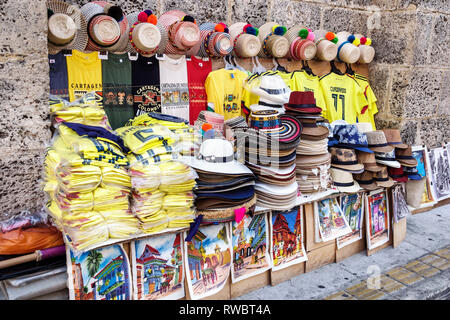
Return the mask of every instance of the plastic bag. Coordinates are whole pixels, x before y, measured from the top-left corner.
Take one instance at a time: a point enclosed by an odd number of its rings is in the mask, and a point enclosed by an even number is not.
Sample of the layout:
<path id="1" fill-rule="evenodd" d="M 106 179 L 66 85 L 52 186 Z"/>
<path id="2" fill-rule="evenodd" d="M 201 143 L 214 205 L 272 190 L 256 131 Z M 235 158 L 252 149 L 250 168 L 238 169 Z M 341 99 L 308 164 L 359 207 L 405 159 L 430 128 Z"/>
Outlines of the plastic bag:
<path id="1" fill-rule="evenodd" d="M 42 224 L 46 224 L 48 220 L 48 216 L 44 208 L 39 211 L 32 213 L 26 210 L 21 212 L 18 214 L 6 220 L 0 221 L 0 231 L 4 233 L 4 232 L 8 232 L 20 228 L 24 228 L 37 226 Z"/>
<path id="2" fill-rule="evenodd" d="M 0 255 L 18 255 L 31 253 L 35 251 L 62 245 L 64 245 L 62 235 L 55 227 L 49 226 L 44 226 L 40 227 L 33 227 L 24 229 L 20 228 L 4 233 L 0 233 Z"/>

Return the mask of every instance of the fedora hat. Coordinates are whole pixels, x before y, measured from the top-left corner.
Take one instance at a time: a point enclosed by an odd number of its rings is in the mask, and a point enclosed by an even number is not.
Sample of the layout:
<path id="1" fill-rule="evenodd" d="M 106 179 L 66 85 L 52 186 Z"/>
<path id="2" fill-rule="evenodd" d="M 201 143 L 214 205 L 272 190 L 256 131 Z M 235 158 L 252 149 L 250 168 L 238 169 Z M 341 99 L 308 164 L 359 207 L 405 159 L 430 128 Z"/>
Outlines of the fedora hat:
<path id="1" fill-rule="evenodd" d="M 144 56 L 148 57 L 156 54 L 159 48 L 167 43 L 167 34 L 165 30 L 158 22 L 158 20 L 151 10 L 144 10 L 146 11 L 137 12 L 127 15 L 127 19 L 130 27 L 129 36 L 129 40 L 127 48 L 128 52 L 138 53 Z"/>
<path id="2" fill-rule="evenodd" d="M 418 170 L 417 167 L 408 167 L 404 166 L 403 169 L 406 174 L 410 180 L 421 180 L 423 177 L 420 175 Z"/>
<path id="3" fill-rule="evenodd" d="M 159 17 L 160 24 L 165 28 L 168 35 L 168 41 L 164 51 L 166 54 L 183 55 L 194 47 L 200 40 L 200 31 L 194 18 L 179 10 L 172 10 L 166 12 Z"/>
<path id="4" fill-rule="evenodd" d="M 199 26 L 200 34 L 200 41 L 186 54 L 191 55 L 195 55 L 203 57 L 220 57 L 225 56 L 231 54 L 233 48 L 233 44 L 231 40 L 231 36 L 229 34 L 229 29 L 225 23 L 219 23 L 217 24 L 209 22 L 203 24 Z"/>
<path id="5" fill-rule="evenodd" d="M 382 129 L 385 135 L 387 142 L 390 146 L 394 147 L 397 149 L 404 149 L 408 148 L 408 145 L 403 143 L 401 138 L 400 131 L 401 130 L 395 129 Z"/>
<path id="6" fill-rule="evenodd" d="M 376 130 L 378 131 L 374 131 L 366 132 L 365 134 L 367 138 L 369 148 L 373 151 L 376 152 L 380 152 L 385 153 L 390 152 L 394 150 L 394 147 L 390 146 L 387 142 L 384 132 L 380 130 Z"/>
<path id="7" fill-rule="evenodd" d="M 386 166 L 384 166 L 380 171 L 374 174 L 374 179 L 376 183 L 378 186 L 387 188 L 392 187 L 395 183 L 395 181 L 391 179 L 388 174 L 388 170 Z"/>
<path id="8" fill-rule="evenodd" d="M 389 167 L 396 168 L 400 168 L 401 166 L 401 164 L 396 160 L 395 156 L 395 152 L 393 149 L 392 151 L 383 153 L 384 152 L 375 152 L 375 158 L 377 163 L 388 166 Z"/>
<path id="9" fill-rule="evenodd" d="M 350 124 L 333 124 L 333 138 L 337 140 L 336 147 L 344 147 L 359 150 L 364 152 L 373 153 L 373 151 L 369 148 L 367 139 L 366 135 L 359 132 L 356 125 Z"/>
<path id="10" fill-rule="evenodd" d="M 360 51 L 358 47 L 354 44 L 355 40 L 355 36 L 347 32 L 343 31 L 338 33 L 337 36 L 338 40 L 337 45 L 338 46 L 337 53 L 337 61 L 343 62 L 351 64 L 355 63 L 359 60 L 360 56 Z"/>
<path id="11" fill-rule="evenodd" d="M 297 119 L 302 123 L 303 128 L 302 135 L 302 139 L 310 141 L 323 141 L 327 138 L 329 133 L 329 129 L 326 127 L 322 125 L 317 124 L 317 120 L 315 119 L 302 118 L 298 116 L 297 115 Z"/>
<path id="12" fill-rule="evenodd" d="M 289 50 L 289 41 L 284 37 L 283 37 L 287 30 L 286 26 L 281 26 L 274 22 L 269 22 L 264 24 L 259 28 L 259 32 L 258 37 L 261 43 L 261 47 L 260 51 L 258 55 L 264 58 L 272 57 L 279 58 L 285 57 Z"/>
<path id="13" fill-rule="evenodd" d="M 78 7 L 59 0 L 47 0 L 48 18 L 48 46 L 49 54 L 55 54 L 64 49 L 74 49 L 80 51 L 84 50 L 88 41 L 86 20 L 80 11 Z"/>
<path id="14" fill-rule="evenodd" d="M 328 32 L 324 30 L 314 30 L 315 39 L 315 43 L 317 48 L 316 57 L 321 60 L 326 61 L 331 61 L 335 59 L 337 55 L 337 51 L 338 47 L 336 44 L 338 41 L 337 35 L 332 32 Z"/>
<path id="15" fill-rule="evenodd" d="M 358 182 L 355 181 L 352 174 L 351 173 L 347 171 L 334 168 L 330 168 L 330 172 L 334 186 L 338 189 L 339 192 L 352 193 L 356 193 L 361 190 L 360 186 L 359 186 Z"/>
<path id="16" fill-rule="evenodd" d="M 293 113 L 312 114 L 319 114 L 323 111 L 321 108 L 317 107 L 316 102 L 313 91 L 292 91 L 289 96 L 289 101 L 286 103 L 284 105 L 286 109 Z"/>
<path id="17" fill-rule="evenodd" d="M 358 47 L 360 51 L 360 57 L 358 61 L 358 63 L 363 64 L 367 64 L 373 61 L 375 54 L 375 50 L 371 45 L 372 41 L 371 38 L 364 37 L 362 34 L 356 34 L 354 35 L 355 37 L 356 43 L 359 43 Z"/>
<path id="18" fill-rule="evenodd" d="M 298 25 L 291 28 L 285 33 L 284 37 L 288 40 L 289 44 L 289 50 L 286 56 L 287 58 L 291 58 L 295 60 L 310 60 L 314 58 L 316 54 L 317 50 L 316 44 L 314 42 L 315 38 L 315 34 L 309 29 L 300 25 Z"/>
<path id="19" fill-rule="evenodd" d="M 395 157 L 398 162 L 402 165 L 406 167 L 416 167 L 418 163 L 416 159 L 412 156 L 412 150 L 411 146 L 406 147 L 408 148 L 402 149 L 395 149 Z"/>
<path id="20" fill-rule="evenodd" d="M 128 36 L 129 28 L 127 19 L 119 5 L 113 5 L 104 1 L 94 1 L 86 4 L 81 7 L 80 10 L 87 23 L 88 37 L 88 42 L 85 51 L 98 51 L 107 50 L 113 52 L 125 52 L 128 44 Z"/>
<path id="21" fill-rule="evenodd" d="M 366 171 L 377 172 L 381 171 L 382 170 L 382 166 L 377 165 L 374 153 L 369 153 L 356 150 L 357 158 L 359 163 L 363 164 Z"/>
<path id="22" fill-rule="evenodd" d="M 250 89 L 251 93 L 256 95 L 260 97 L 259 105 L 272 107 L 281 106 L 287 102 L 290 98 L 291 90 L 286 85 L 282 78 L 278 75 L 265 75 L 261 77 L 259 86 Z M 262 97 L 263 101 L 260 101 Z"/>
<path id="23" fill-rule="evenodd" d="M 236 22 L 229 27 L 229 33 L 232 39 L 233 43 L 233 52 L 237 57 L 246 58 L 257 56 L 261 49 L 261 43 L 258 37 L 259 29 L 255 28 L 250 24 L 243 22 Z"/>
<path id="24" fill-rule="evenodd" d="M 360 122 L 355 124 L 357 127 L 359 132 L 364 133 L 373 131 L 372 124 L 368 122 Z"/>
<path id="25" fill-rule="evenodd" d="M 353 174 L 353 177 L 356 182 L 358 182 L 359 186 L 364 189 L 369 190 L 369 191 L 377 189 L 378 187 L 373 177 L 373 173 L 369 171 L 364 171 L 363 173 L 357 174 Z"/>
<path id="26" fill-rule="evenodd" d="M 362 173 L 364 170 L 364 164 L 358 163 L 356 153 L 354 149 L 344 148 L 330 147 L 331 159 L 331 167 L 332 167 L 348 171 L 352 173 Z"/>
<path id="27" fill-rule="evenodd" d="M 405 173 L 402 167 L 401 166 L 397 168 L 393 167 L 389 167 L 388 169 L 388 173 L 391 178 L 398 182 L 406 182 L 408 181 L 408 177 Z"/>

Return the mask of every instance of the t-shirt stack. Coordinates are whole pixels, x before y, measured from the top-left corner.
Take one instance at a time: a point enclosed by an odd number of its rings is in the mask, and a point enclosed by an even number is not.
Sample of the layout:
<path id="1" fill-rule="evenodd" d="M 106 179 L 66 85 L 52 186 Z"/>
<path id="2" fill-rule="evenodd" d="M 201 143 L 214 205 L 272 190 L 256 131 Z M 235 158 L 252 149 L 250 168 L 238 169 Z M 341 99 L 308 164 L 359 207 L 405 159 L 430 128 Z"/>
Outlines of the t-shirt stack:
<path id="1" fill-rule="evenodd" d="M 290 96 L 289 102 L 285 104 L 286 114 L 293 116 L 300 122 L 303 128 L 300 142 L 296 149 L 296 169 L 298 186 L 300 193 L 310 193 L 323 191 L 329 188 L 331 180 L 329 171 L 331 162 L 331 158 L 328 152 L 328 141 L 329 129 L 319 123 L 324 120 L 321 116 L 322 109 L 317 107 L 313 92 L 308 91 L 304 92 L 297 91 L 293 91 Z"/>

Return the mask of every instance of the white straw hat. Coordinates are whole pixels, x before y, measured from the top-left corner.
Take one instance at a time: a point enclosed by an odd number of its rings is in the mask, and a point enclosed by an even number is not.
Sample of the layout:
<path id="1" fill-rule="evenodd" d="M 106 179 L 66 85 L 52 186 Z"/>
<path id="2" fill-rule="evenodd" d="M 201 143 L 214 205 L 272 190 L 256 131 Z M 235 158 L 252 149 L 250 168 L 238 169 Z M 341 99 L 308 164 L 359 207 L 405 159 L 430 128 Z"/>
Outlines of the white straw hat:
<path id="1" fill-rule="evenodd" d="M 353 174 L 348 171 L 343 170 L 334 168 L 330 168 L 329 170 L 332 178 L 333 183 L 339 191 L 340 192 L 351 193 L 355 193 L 361 190 L 361 189 L 358 183 L 353 178 Z"/>
<path id="2" fill-rule="evenodd" d="M 284 36 L 288 28 L 279 25 L 275 22 L 269 22 L 262 25 L 259 29 L 259 33 L 258 37 L 261 43 L 261 49 L 258 55 L 264 58 L 270 57 L 281 58 L 285 57 L 289 50 L 289 42 Z"/>
<path id="3" fill-rule="evenodd" d="M 130 27 L 129 38 L 127 49 L 128 52 L 137 52 L 146 57 L 154 55 L 160 47 L 161 43 L 166 43 L 167 39 L 163 40 L 163 37 L 167 38 L 166 31 L 160 32 L 165 29 L 160 25 L 158 25 L 156 16 L 152 12 L 151 10 L 144 10 L 146 11 L 136 12 L 126 16 Z"/>
<path id="4" fill-rule="evenodd" d="M 372 124 L 367 122 L 360 122 L 355 124 L 356 125 L 359 132 L 364 133 L 373 131 Z"/>
<path id="5" fill-rule="evenodd" d="M 349 33 L 345 31 L 337 33 L 338 42 L 337 44 L 338 48 L 337 53 L 337 57 L 338 61 L 340 61 L 351 64 L 355 63 L 359 60 L 360 56 L 360 51 L 357 46 L 353 44 L 355 37 Z"/>
<path id="6" fill-rule="evenodd" d="M 309 29 L 301 25 L 297 25 L 289 29 L 284 36 L 289 42 L 289 50 L 287 54 L 287 58 L 292 58 L 296 60 L 309 60 L 313 59 L 317 52 L 317 48 L 314 42 L 315 36 L 313 32 Z"/>
<path id="7" fill-rule="evenodd" d="M 314 30 L 315 38 L 315 42 L 317 49 L 316 57 L 321 60 L 326 61 L 331 61 L 335 59 L 337 55 L 337 51 L 338 47 L 336 44 L 338 40 L 337 36 L 332 32 L 328 32 L 324 30 Z"/>
<path id="8" fill-rule="evenodd" d="M 261 49 L 261 43 L 258 37 L 259 31 L 260 30 L 244 22 L 238 22 L 233 24 L 229 27 L 229 31 L 231 38 L 233 42 L 233 54 L 239 57 L 246 58 L 257 56 Z"/>
<path id="9" fill-rule="evenodd" d="M 271 102 L 271 104 L 278 104 L 282 106 L 289 101 L 291 91 L 286 85 L 282 78 L 278 75 L 265 75 L 261 76 L 260 85 L 251 89 L 251 93 L 259 96 L 259 97 Z"/>
<path id="10" fill-rule="evenodd" d="M 355 34 L 355 38 L 358 39 L 359 43 L 360 43 L 358 47 L 360 50 L 360 57 L 358 61 L 360 63 L 368 64 L 369 63 L 373 61 L 375 54 L 375 50 L 371 45 L 372 41 L 371 38 L 364 37 L 362 34 Z"/>

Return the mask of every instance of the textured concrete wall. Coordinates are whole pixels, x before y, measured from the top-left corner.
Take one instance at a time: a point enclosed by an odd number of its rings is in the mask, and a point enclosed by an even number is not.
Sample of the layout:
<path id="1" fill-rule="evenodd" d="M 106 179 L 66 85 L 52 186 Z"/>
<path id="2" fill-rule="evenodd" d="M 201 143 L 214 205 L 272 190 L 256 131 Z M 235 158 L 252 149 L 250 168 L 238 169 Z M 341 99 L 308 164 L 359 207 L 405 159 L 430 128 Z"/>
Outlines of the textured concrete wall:
<path id="1" fill-rule="evenodd" d="M 378 101 L 379 114 L 375 117 L 379 127 L 401 127 L 404 139 L 410 144 L 424 144 L 433 147 L 450 138 L 450 94 L 448 84 L 450 80 L 450 29 L 449 25 L 450 7 L 447 0 L 314 0 L 304 1 L 282 0 L 229 0 L 223 1 L 201 0 L 110 0 L 122 6 L 127 13 L 151 7 L 158 15 L 173 8 L 182 9 L 196 17 L 199 23 L 225 21 L 229 24 L 236 21 L 247 21 L 257 26 L 272 20 L 289 27 L 299 22 L 313 29 L 322 28 L 337 32 L 341 31 L 358 32 L 372 37 L 376 53 L 375 61 L 370 64 L 370 79 Z M 3 0 L 0 9 L 1 32 L 0 37 L 0 96 L 1 100 L 0 137 L 1 154 L 0 163 L 0 215 L 19 213 L 22 209 L 34 210 L 43 205 L 43 195 L 39 190 L 44 150 L 50 138 L 48 110 L 47 106 L 48 78 L 46 35 L 46 9 L 44 0 Z M 66 0 L 71 3 L 81 5 L 90 1 L 84 0 Z"/>

